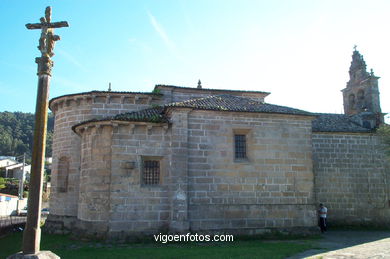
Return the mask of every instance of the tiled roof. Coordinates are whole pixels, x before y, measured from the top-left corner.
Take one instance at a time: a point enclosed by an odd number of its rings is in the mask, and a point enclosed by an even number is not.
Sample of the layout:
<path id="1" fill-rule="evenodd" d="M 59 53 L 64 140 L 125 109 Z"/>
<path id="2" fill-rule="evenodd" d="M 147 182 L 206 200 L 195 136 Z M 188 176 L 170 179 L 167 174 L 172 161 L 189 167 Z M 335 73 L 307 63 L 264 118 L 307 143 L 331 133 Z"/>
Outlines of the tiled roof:
<path id="1" fill-rule="evenodd" d="M 73 126 L 72 130 L 79 126 L 90 122 L 109 121 L 117 120 L 124 121 L 136 121 L 143 122 L 164 123 L 168 123 L 169 121 L 165 114 L 166 109 L 178 107 L 183 108 L 189 108 L 201 110 L 227 111 L 236 112 L 267 113 L 274 113 L 296 115 L 313 116 L 314 114 L 304 111 L 287 107 L 270 104 L 265 103 L 248 98 L 222 94 L 224 95 L 209 96 L 207 97 L 194 99 L 181 102 L 171 103 L 164 106 L 145 109 L 132 112 L 119 114 L 115 116 L 101 119 L 95 119 L 83 122 Z"/>
<path id="2" fill-rule="evenodd" d="M 313 128 L 313 132 L 355 132 L 359 133 L 366 132 L 370 132 L 373 130 L 361 126 L 356 122 L 354 121 L 352 117 L 344 114 L 336 114 L 316 113 L 317 117 L 312 123 Z"/>
<path id="3" fill-rule="evenodd" d="M 252 93 L 261 94 L 265 94 L 269 95 L 271 93 L 262 91 L 244 90 L 225 89 L 206 88 L 199 88 L 191 87 L 177 86 L 169 85 L 157 84 L 156 86 L 155 84 L 155 89 L 159 87 L 175 88 L 180 89 L 185 89 L 199 91 L 210 91 L 229 92 L 233 92 Z"/>
<path id="4" fill-rule="evenodd" d="M 132 112 L 127 113 L 119 114 L 113 117 L 112 120 L 131 121 L 149 122 L 164 123 L 168 122 L 168 120 L 163 113 L 164 109 L 163 107 L 156 107 L 152 108 L 144 109 L 143 110 Z"/>
<path id="5" fill-rule="evenodd" d="M 191 108 L 203 110 L 229 111 L 240 112 L 270 113 L 288 114 L 295 115 L 302 115 L 313 116 L 313 114 L 309 112 L 288 107 L 264 103 L 253 99 L 224 94 L 222 95 L 209 96 L 207 97 L 194 99 L 181 102 L 172 103 L 165 106 L 168 107 L 176 107 Z"/>
<path id="6" fill-rule="evenodd" d="M 82 122 L 72 127 L 74 129 L 78 126 L 89 122 L 108 121 L 116 121 L 114 120 L 125 121 L 150 122 L 157 123 L 168 123 L 169 121 L 164 112 L 168 109 L 177 108 L 188 108 L 200 110 L 226 111 L 235 112 L 268 113 L 273 113 L 294 115 L 313 116 L 317 117 L 312 121 L 313 132 L 346 132 L 367 133 L 372 132 L 373 129 L 362 127 L 359 123 L 358 115 L 350 116 L 342 114 L 312 113 L 301 110 L 288 107 L 264 103 L 253 99 L 229 95 L 227 94 L 221 94 L 223 95 L 208 96 L 208 97 L 192 99 L 187 101 L 171 103 L 164 106 L 160 106 L 127 113 L 119 114 L 115 116 L 101 119 L 96 119 Z"/>
<path id="7" fill-rule="evenodd" d="M 165 123 L 169 122 L 168 120 L 163 113 L 164 108 L 159 106 L 160 107 L 149 108 L 127 113 L 124 113 L 113 116 L 100 119 L 93 119 L 81 122 L 73 126 L 72 125 L 72 130 L 75 130 L 78 126 L 89 123 L 93 122 L 112 121 L 129 121 L 146 122 L 161 123 Z"/>

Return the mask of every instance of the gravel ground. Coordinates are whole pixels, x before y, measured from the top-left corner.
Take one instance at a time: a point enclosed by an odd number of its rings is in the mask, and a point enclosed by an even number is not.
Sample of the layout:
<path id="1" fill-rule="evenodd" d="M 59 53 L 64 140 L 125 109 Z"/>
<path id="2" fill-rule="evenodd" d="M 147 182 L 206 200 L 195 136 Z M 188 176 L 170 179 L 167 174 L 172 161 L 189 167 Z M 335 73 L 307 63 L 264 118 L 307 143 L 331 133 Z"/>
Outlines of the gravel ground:
<path id="1" fill-rule="evenodd" d="M 369 259 L 390 258 L 390 231 L 356 231 L 352 230 L 346 231 L 335 230 L 333 231 L 329 231 L 323 235 L 323 239 L 315 240 L 315 248 L 289 258 L 287 259 L 298 259 L 302 258 L 319 259 L 348 259 L 352 258 L 363 259 L 371 258 Z"/>

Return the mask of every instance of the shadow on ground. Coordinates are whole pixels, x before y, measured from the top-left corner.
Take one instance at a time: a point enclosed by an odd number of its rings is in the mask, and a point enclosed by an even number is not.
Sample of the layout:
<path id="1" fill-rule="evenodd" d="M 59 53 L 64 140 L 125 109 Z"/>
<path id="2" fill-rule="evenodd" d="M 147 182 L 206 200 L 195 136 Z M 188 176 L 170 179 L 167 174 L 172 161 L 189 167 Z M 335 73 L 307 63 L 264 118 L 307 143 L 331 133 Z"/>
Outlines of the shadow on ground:
<path id="1" fill-rule="evenodd" d="M 381 253 L 382 256 L 374 258 L 390 258 L 390 251 L 386 252 L 390 246 L 390 231 L 369 231 L 347 230 L 332 230 L 323 234 L 323 238 L 315 241 L 314 248 L 294 256 L 288 258 L 288 259 L 311 258 L 317 258 L 316 254 L 320 258 L 369 258 L 365 256 L 371 257 L 377 251 Z M 330 252 L 328 257 L 325 253 Z"/>

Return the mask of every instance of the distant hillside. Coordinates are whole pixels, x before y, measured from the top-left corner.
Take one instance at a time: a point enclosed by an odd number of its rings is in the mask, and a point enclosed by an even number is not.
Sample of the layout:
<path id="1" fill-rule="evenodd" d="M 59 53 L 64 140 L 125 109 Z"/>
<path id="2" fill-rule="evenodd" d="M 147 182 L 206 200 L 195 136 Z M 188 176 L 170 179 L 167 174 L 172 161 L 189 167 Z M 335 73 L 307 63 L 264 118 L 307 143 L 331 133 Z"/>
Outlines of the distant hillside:
<path id="1" fill-rule="evenodd" d="M 32 148 L 33 142 L 33 132 L 35 120 L 34 114 L 30 113 L 14 112 L 0 112 L 0 155 L 5 156 L 19 156 L 24 154 L 22 153 L 27 153 L 27 157 L 31 157 Z M 46 155 L 47 157 L 51 156 L 52 150 L 52 140 L 54 124 L 54 116 L 49 112 L 48 125 L 48 130 L 46 148 Z"/>

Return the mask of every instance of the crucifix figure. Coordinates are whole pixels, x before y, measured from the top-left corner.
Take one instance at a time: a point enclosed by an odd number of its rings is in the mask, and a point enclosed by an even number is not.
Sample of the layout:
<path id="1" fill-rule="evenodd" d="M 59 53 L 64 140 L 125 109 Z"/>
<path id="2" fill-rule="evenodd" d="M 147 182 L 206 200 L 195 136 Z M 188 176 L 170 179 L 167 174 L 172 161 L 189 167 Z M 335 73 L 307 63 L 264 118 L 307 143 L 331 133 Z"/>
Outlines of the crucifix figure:
<path id="1" fill-rule="evenodd" d="M 354 48 L 354 51 L 357 51 L 357 45 L 355 44 L 353 48 Z"/>
<path id="2" fill-rule="evenodd" d="M 23 236 L 23 251 L 7 258 L 60 258 L 49 251 L 40 251 L 40 243 L 41 231 L 40 227 L 42 192 L 46 138 L 47 125 L 48 103 L 49 89 L 51 74 L 51 69 L 54 62 L 50 59 L 53 55 L 54 43 L 60 39 L 59 35 L 54 35 L 54 28 L 69 27 L 68 23 L 64 21 L 51 23 L 51 8 L 47 7 L 45 11 L 45 17 L 40 18 L 40 23 L 26 24 L 27 29 L 41 29 L 41 34 L 38 48 L 42 55 L 35 60 L 38 65 L 38 89 L 36 103 L 35 120 L 33 144 L 29 190 L 27 221 Z"/>
<path id="3" fill-rule="evenodd" d="M 54 34 L 54 28 L 69 27 L 68 22 L 64 21 L 58 22 L 51 22 L 51 8 L 50 6 L 45 9 L 45 17 L 40 17 L 40 23 L 26 24 L 26 29 L 41 29 L 41 36 L 40 36 L 38 49 L 40 50 L 41 54 L 41 58 L 37 58 L 36 62 L 38 63 L 38 74 L 42 73 L 50 75 L 53 64 L 50 59 L 54 54 L 53 52 L 55 41 L 61 40 L 59 36 Z"/>

